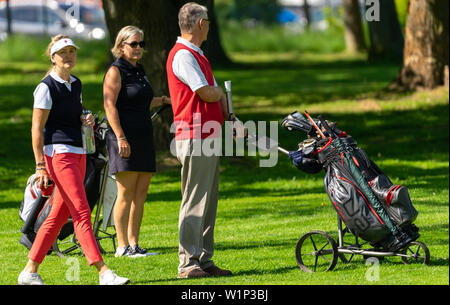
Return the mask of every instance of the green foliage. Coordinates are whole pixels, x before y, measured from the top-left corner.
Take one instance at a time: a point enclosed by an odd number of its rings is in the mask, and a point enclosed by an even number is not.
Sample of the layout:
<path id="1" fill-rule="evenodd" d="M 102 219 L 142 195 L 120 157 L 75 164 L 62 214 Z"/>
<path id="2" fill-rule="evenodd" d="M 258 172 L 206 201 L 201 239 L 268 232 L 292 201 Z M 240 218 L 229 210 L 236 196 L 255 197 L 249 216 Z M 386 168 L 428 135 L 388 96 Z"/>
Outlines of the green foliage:
<path id="1" fill-rule="evenodd" d="M 11 61 L 11 62 L 19 60 L 28 61 L 39 61 L 46 57 L 45 53 L 49 40 L 45 40 L 41 38 L 32 38 L 19 35 L 18 36 L 14 35 L 5 41 L 0 42 L 0 60 L 4 62 Z"/>
<path id="2" fill-rule="evenodd" d="M 244 7 L 252 7 L 255 3 L 244 1 L 223 0 L 215 3 L 215 12 L 218 22 L 221 40 L 223 46 L 226 52 L 263 52 L 313 52 L 322 53 L 339 52 L 345 50 L 344 27 L 342 20 L 343 9 L 332 9 L 326 6 L 323 11 L 329 29 L 324 31 L 314 30 L 305 31 L 305 28 L 299 24 L 280 25 L 275 23 L 264 22 L 257 18 L 236 18 L 236 11 L 237 5 Z M 273 13 L 273 9 L 268 11 Z M 248 11 L 244 8 L 243 12 Z"/>
<path id="3" fill-rule="evenodd" d="M 336 9 L 335 9 L 331 7 L 324 7 L 323 9 L 323 13 L 326 21 L 329 27 L 338 33 L 344 33 L 345 27 L 344 29 L 343 14 L 344 16 L 343 8 L 344 7 L 340 6 Z"/>
<path id="4" fill-rule="evenodd" d="M 404 30 L 406 23 L 407 16 L 408 10 L 408 6 L 409 0 L 395 0 L 395 3 L 399 21 L 400 24 L 402 29 Z"/>
<path id="5" fill-rule="evenodd" d="M 233 19 L 240 20 L 252 19 L 265 24 L 272 24 L 276 22 L 280 7 L 276 0 L 250 0 L 244 1 L 234 0 L 233 5 L 231 11 L 231 16 Z"/>
<path id="6" fill-rule="evenodd" d="M 295 26 L 284 26 L 274 25 L 270 26 L 262 25 L 255 25 L 250 27 L 244 23 L 233 22 L 229 22 L 221 25 L 221 34 L 222 44 L 227 52 L 262 52 L 297 52 L 301 53 L 308 52 L 326 53 L 335 52 L 339 52 L 345 50 L 345 42 L 343 32 L 338 28 L 333 28 L 327 31 L 310 31 L 304 32 Z"/>
<path id="7" fill-rule="evenodd" d="M 27 62 L 48 63 L 50 67 L 50 61 L 46 54 L 45 55 L 47 47 L 50 42 L 50 38 L 42 36 L 31 37 L 29 36 L 16 34 L 9 37 L 6 41 L 0 42 L 0 61 L 12 63 L 22 61 Z M 108 43 L 109 39 L 107 38 L 101 41 L 95 40 L 89 40 L 91 41 L 73 39 L 78 47 L 79 45 L 78 56 L 79 61 L 91 61 L 92 68 L 96 71 L 103 68 L 107 63 L 109 59 Z"/>

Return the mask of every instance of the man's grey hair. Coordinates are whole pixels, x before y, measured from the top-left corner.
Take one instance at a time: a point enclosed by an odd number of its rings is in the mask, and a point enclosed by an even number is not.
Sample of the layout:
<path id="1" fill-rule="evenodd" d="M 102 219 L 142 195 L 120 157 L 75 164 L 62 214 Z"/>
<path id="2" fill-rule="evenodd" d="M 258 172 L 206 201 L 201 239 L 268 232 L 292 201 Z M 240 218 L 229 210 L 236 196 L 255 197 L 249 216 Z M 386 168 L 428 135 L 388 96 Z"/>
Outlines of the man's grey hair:
<path id="1" fill-rule="evenodd" d="M 179 25 L 181 33 L 192 33 L 193 30 L 199 19 L 204 19 L 208 18 L 208 11 L 206 7 L 194 2 L 189 2 L 184 5 L 181 8 L 178 15 Z"/>

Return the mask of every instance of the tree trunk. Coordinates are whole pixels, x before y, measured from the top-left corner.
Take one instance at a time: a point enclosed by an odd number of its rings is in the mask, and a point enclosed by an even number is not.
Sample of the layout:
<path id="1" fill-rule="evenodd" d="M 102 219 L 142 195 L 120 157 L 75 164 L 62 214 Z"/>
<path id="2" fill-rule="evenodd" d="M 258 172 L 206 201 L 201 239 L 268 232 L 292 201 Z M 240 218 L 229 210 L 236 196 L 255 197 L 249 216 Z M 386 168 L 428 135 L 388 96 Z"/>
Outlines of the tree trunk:
<path id="1" fill-rule="evenodd" d="M 446 65 L 448 68 L 449 60 L 449 1 L 435 0 L 410 0 L 407 17 L 403 66 L 397 78 L 390 88 L 406 90 L 431 89 L 444 84 Z"/>
<path id="2" fill-rule="evenodd" d="M 231 61 L 226 54 L 221 43 L 219 29 L 214 9 L 214 0 L 210 0 L 204 1 L 196 1 L 208 8 L 208 16 L 211 21 L 208 37 L 207 41 L 204 43 L 203 47 L 206 56 L 212 65 L 217 64 L 226 65 L 231 63 Z"/>
<path id="3" fill-rule="evenodd" d="M 150 1 L 142 0 L 129 1 L 115 0 L 103 0 L 103 5 L 105 13 L 105 17 L 111 40 L 111 45 L 113 45 L 117 34 L 125 25 L 134 25 L 143 30 L 147 45 L 143 57 L 140 62 L 143 64 L 148 78 L 156 96 L 169 95 L 166 71 L 165 67 L 168 54 L 175 43 L 177 38 L 180 34 L 178 23 L 178 12 L 182 5 L 190 1 L 182 0 L 154 0 Z M 207 42 L 202 46 L 205 52 L 212 63 L 225 62 L 230 62 L 223 49 L 220 43 L 214 11 L 214 0 L 197 1 L 197 2 L 208 7 L 209 15 L 211 22 L 210 32 Z M 168 150 L 173 136 L 170 132 L 170 125 L 173 121 L 173 117 L 171 111 L 164 111 L 154 123 L 154 127 L 155 143 L 157 150 Z"/>
<path id="4" fill-rule="evenodd" d="M 404 40 L 399 21 L 395 5 L 394 0 L 379 0 L 374 1 L 368 1 L 374 5 L 379 7 L 379 20 L 368 20 L 368 24 L 370 36 L 370 41 L 371 45 L 369 51 L 369 60 L 388 60 L 401 61 L 404 44 Z M 366 5 L 366 20 L 368 19 L 367 12 L 372 8 Z"/>
<path id="5" fill-rule="evenodd" d="M 306 29 L 309 29 L 311 25 L 311 17 L 310 6 L 307 0 L 304 0 L 303 7 L 304 14 L 306 21 L 305 25 Z"/>
<path id="6" fill-rule="evenodd" d="M 6 10 L 7 28 L 7 33 L 9 37 L 12 33 L 11 26 L 12 19 L 11 14 L 10 4 L 10 0 L 6 0 Z"/>
<path id="7" fill-rule="evenodd" d="M 345 37 L 346 42 L 347 52 L 354 53 L 362 51 L 366 49 L 363 30 L 362 25 L 361 14 L 359 5 L 358 0 L 343 0 L 342 3 L 344 10 Z"/>

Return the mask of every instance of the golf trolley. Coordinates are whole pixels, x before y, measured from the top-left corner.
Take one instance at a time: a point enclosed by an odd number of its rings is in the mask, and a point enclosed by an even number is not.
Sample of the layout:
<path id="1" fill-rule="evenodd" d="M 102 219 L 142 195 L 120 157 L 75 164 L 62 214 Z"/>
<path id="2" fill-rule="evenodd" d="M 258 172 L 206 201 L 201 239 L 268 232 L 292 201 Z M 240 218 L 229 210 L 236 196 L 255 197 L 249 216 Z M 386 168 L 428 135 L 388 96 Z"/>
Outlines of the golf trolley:
<path id="1" fill-rule="evenodd" d="M 349 264 L 355 255 L 361 255 L 366 259 L 374 257 L 380 260 L 388 256 L 399 256 L 404 264 L 418 263 L 429 264 L 430 258 L 430 252 L 425 244 L 417 241 L 412 241 L 404 248 L 394 252 L 376 248 L 364 248 L 368 242 L 360 242 L 358 237 L 354 235 L 355 243 L 348 243 L 344 241 L 345 234 L 350 232 L 348 228 L 343 229 L 342 220 L 338 215 L 338 236 L 337 243 L 328 233 L 321 231 L 311 231 L 303 235 L 298 241 L 295 249 L 296 261 L 301 270 L 308 273 L 313 272 L 330 271 L 334 269 L 339 258 L 345 264 Z"/>
<path id="2" fill-rule="evenodd" d="M 299 112 L 293 112 L 282 120 L 281 125 L 290 131 L 295 130 L 305 132 L 309 138 L 299 144 L 299 151 L 288 152 L 296 168 L 309 173 L 316 173 L 325 168 L 324 187 L 337 213 L 338 236 L 337 243 L 328 233 L 321 231 L 311 231 L 301 236 L 296 245 L 295 253 L 298 266 L 305 272 L 332 271 L 338 260 L 349 264 L 355 255 L 361 255 L 366 259 L 374 257 L 380 260 L 388 256 L 399 256 L 405 264 L 418 263 L 429 264 L 430 252 L 424 243 L 416 241 L 419 230 L 413 223 L 418 213 L 413 206 L 406 187 L 393 184 L 389 179 L 355 142 L 352 137 L 337 129 L 337 124 L 326 121 L 319 115 L 319 120 L 313 120 L 305 110 L 308 121 Z M 354 237 L 354 242 L 345 242 L 348 232 Z"/>
<path id="3" fill-rule="evenodd" d="M 306 119 L 297 110 L 282 119 L 281 126 L 290 131 L 300 131 L 309 137 L 299 144 L 299 149 L 292 152 L 278 146 L 278 142 L 264 136 L 259 137 L 245 130 L 242 124 L 233 114 L 231 86 L 231 81 L 225 82 L 230 119 L 242 130 L 241 134 L 246 135 L 247 144 L 255 146 L 264 151 L 278 151 L 289 156 L 297 168 L 307 173 L 315 174 L 325 169 L 324 187 L 337 213 L 338 221 L 338 236 L 337 243 L 328 233 L 321 231 L 311 231 L 301 236 L 296 246 L 295 253 L 298 266 L 306 272 L 328 271 L 333 270 L 339 257 L 344 263 L 349 263 L 355 255 L 361 255 L 367 258 L 375 257 L 379 259 L 389 256 L 400 256 L 404 264 L 417 263 L 429 264 L 430 252 L 425 244 L 417 241 L 419 237 L 418 229 L 413 223 L 418 213 L 412 205 L 407 188 L 401 185 L 394 185 L 375 163 L 358 147 L 352 137 L 337 129 L 337 123 L 325 121 L 320 115 L 318 119 L 312 119 L 305 110 Z M 352 243 L 345 242 L 344 237 L 349 232 L 356 240 Z M 371 248 L 365 246 L 370 243 Z"/>

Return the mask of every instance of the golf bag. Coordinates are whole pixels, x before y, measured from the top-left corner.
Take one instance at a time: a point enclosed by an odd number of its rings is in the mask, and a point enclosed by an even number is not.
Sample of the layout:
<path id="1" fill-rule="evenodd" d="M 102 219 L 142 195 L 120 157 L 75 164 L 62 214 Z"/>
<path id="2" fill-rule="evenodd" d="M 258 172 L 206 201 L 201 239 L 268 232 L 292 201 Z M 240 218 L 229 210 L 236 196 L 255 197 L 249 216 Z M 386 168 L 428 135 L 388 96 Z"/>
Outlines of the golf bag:
<path id="1" fill-rule="evenodd" d="M 353 138 L 345 132 L 338 130 L 336 123 L 329 123 L 322 119 L 314 120 L 314 124 L 300 118 L 300 114 L 296 113 L 284 119 L 282 125 L 288 129 L 306 130 L 310 137 L 301 143 L 298 150 L 289 154 L 294 164 L 298 169 L 310 173 L 316 173 L 325 168 L 324 187 L 334 208 L 352 234 L 363 239 L 374 246 L 393 251 L 397 250 L 419 237 L 418 228 L 413 224 L 418 214 L 411 201 L 408 191 L 405 186 L 393 184 L 386 174 L 368 157 L 365 151 L 358 147 Z M 303 129 L 293 128 L 292 120 L 302 121 Z M 322 136 L 317 136 L 314 125 L 321 130 Z"/>
<path id="2" fill-rule="evenodd" d="M 25 222 L 20 231 L 22 235 L 19 242 L 30 250 L 39 229 L 49 214 L 52 207 L 54 190 L 52 195 L 47 198 L 42 196 L 41 191 L 35 181 L 35 174 L 28 179 L 23 199 L 20 206 L 19 213 L 20 218 Z M 96 153 L 87 155 L 86 160 L 86 172 L 84 181 L 84 185 L 88 202 L 91 210 L 94 208 L 99 198 L 101 173 L 106 164 L 106 160 L 100 157 L 106 146 L 105 137 L 106 125 L 102 124 L 103 120 L 94 126 Z M 70 217 L 60 231 L 57 238 L 63 240 L 74 233 L 73 223 Z M 96 116 L 96 123 L 98 120 L 98 116 Z M 54 189 L 57 189 L 55 184 Z"/>

